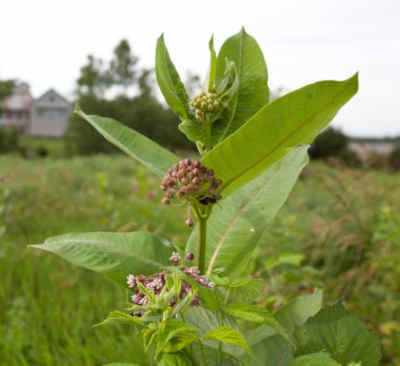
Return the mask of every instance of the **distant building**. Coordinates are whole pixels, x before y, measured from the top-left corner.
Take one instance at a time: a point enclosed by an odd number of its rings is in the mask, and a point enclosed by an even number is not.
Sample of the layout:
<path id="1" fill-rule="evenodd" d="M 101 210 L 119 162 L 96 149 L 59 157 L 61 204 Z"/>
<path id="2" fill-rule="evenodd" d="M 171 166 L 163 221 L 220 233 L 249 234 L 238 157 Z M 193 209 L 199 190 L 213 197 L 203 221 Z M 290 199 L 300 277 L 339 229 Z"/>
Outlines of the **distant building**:
<path id="1" fill-rule="evenodd" d="M 349 149 L 357 154 L 358 156 L 364 163 L 367 162 L 370 157 L 374 155 L 380 155 L 386 157 L 390 155 L 396 148 L 397 144 L 390 142 L 356 142 L 354 141 L 349 143 Z"/>
<path id="2" fill-rule="evenodd" d="M 32 102 L 32 97 L 29 89 L 29 85 L 25 83 L 21 83 L 16 85 L 13 91 L 13 94 L 8 97 L 0 103 L 0 126 L 13 127 L 20 129 L 25 132 L 30 122 L 30 113 Z"/>
<path id="3" fill-rule="evenodd" d="M 49 90 L 40 97 L 36 99 L 32 98 L 28 84 L 24 83 L 18 83 L 14 89 L 13 94 L 0 103 L 0 127 L 14 127 L 20 129 L 23 134 L 50 137 L 59 137 L 64 134 L 68 123 L 68 118 L 72 110 L 72 105 L 62 96 L 53 89 Z"/>

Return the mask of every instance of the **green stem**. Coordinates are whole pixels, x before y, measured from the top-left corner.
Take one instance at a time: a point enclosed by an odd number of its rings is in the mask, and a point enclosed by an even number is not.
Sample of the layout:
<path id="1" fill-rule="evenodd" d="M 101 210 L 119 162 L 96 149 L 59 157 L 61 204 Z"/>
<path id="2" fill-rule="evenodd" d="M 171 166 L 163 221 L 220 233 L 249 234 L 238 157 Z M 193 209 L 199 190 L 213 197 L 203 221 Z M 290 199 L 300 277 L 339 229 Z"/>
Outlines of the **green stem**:
<path id="1" fill-rule="evenodd" d="M 199 221 L 199 233 L 198 254 L 198 263 L 199 271 L 201 275 L 204 274 L 205 270 L 205 264 L 206 242 L 206 236 L 207 222 L 207 218 L 205 218 L 200 216 L 198 217 Z"/>

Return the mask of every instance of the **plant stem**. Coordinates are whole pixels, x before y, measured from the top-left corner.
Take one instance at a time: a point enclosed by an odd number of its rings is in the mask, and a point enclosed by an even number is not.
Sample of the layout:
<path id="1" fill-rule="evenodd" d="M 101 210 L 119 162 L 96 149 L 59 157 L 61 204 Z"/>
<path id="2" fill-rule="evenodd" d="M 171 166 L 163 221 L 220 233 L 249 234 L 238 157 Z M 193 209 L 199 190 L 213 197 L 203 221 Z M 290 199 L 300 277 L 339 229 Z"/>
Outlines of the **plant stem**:
<path id="1" fill-rule="evenodd" d="M 200 275 L 204 274 L 205 268 L 205 264 L 206 242 L 206 236 L 207 222 L 207 218 L 205 218 L 200 216 L 198 217 L 199 221 L 199 233 L 198 254 L 198 264 Z"/>

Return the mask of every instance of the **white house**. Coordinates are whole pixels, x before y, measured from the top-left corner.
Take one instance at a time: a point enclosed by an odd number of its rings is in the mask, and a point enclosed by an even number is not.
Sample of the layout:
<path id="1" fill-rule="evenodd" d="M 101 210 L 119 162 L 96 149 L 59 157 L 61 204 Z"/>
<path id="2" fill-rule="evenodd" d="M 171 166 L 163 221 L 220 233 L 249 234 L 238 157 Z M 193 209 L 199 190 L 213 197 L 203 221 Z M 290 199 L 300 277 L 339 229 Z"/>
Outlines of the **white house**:
<path id="1" fill-rule="evenodd" d="M 53 89 L 49 90 L 37 99 L 32 98 L 28 84 L 24 83 L 18 83 L 14 89 L 13 94 L 0 103 L 0 127 L 15 127 L 21 130 L 22 134 L 51 137 L 59 137 L 63 135 L 67 127 L 68 122 L 68 118 L 72 110 L 72 104 Z"/>

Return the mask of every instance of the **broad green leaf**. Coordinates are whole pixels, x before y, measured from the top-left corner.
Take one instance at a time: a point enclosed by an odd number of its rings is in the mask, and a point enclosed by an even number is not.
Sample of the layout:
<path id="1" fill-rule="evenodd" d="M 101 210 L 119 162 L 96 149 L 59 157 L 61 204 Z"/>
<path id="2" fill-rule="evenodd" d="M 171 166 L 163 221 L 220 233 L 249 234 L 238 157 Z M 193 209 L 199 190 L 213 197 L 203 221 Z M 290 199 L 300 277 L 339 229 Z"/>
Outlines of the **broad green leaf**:
<path id="1" fill-rule="evenodd" d="M 247 304 L 233 304 L 223 307 L 224 312 L 236 318 L 240 318 L 248 321 L 261 324 L 265 324 L 273 329 L 279 334 L 283 336 L 287 340 L 291 341 L 289 335 L 283 326 L 275 319 L 274 315 L 267 310 L 253 305 Z"/>
<path id="2" fill-rule="evenodd" d="M 54 253 L 73 264 L 98 272 L 104 273 L 121 284 L 125 282 L 126 276 L 131 273 L 148 275 L 160 271 L 164 266 L 169 265 L 169 258 L 172 248 L 169 246 L 168 241 L 148 232 L 137 231 L 130 233 L 116 233 L 104 232 L 67 234 L 54 237 L 47 239 L 42 245 L 31 245 L 33 247 Z"/>
<path id="3" fill-rule="evenodd" d="M 218 311 L 211 311 L 206 309 L 202 307 L 192 307 L 187 310 L 184 316 L 187 323 L 192 327 L 200 330 L 200 336 L 206 334 L 219 327 L 226 327 L 235 329 L 239 329 L 233 318 Z M 237 358 L 243 351 L 236 346 L 228 343 L 222 345 L 222 352 L 232 357 Z M 215 350 L 220 350 L 220 343 L 214 339 L 205 339 L 202 343 L 206 346 Z"/>
<path id="4" fill-rule="evenodd" d="M 234 345 L 239 347 L 250 353 L 250 350 L 244 338 L 241 333 L 237 330 L 233 328 L 222 326 L 224 327 L 219 327 L 212 330 L 205 334 L 202 338 L 205 339 L 210 339 L 215 340 L 220 342 Z"/>
<path id="5" fill-rule="evenodd" d="M 218 54 L 216 73 L 216 86 L 223 81 L 227 59 L 233 61 L 236 65 L 239 78 L 239 88 L 238 92 L 229 104 L 229 117 L 225 122 L 223 130 L 219 137 L 219 141 L 221 141 L 236 130 L 251 117 L 262 107 L 268 103 L 269 95 L 267 66 L 263 54 L 254 38 L 247 34 L 243 28 L 240 32 L 227 39 L 222 46 Z"/>
<path id="6" fill-rule="evenodd" d="M 247 361 L 246 365 L 257 366 L 285 366 L 293 359 L 293 355 L 291 346 L 285 339 L 278 335 L 272 335 L 255 344 L 251 346 L 252 354 L 246 357 L 244 361 Z"/>
<path id="7" fill-rule="evenodd" d="M 303 327 L 299 328 L 294 332 L 299 346 L 296 352 L 299 355 L 321 352 L 328 352 L 334 360 L 343 365 L 347 365 L 352 362 L 356 363 L 360 363 L 364 366 L 375 366 L 379 365 L 381 354 L 378 335 L 371 332 L 363 322 L 344 308 L 342 304 L 338 304 L 323 309 L 305 323 Z"/>
<path id="8" fill-rule="evenodd" d="M 127 323 L 131 325 L 137 326 L 141 326 L 143 327 L 145 325 L 144 322 L 139 319 L 139 318 L 120 311 L 112 311 L 107 317 L 105 320 L 98 324 L 95 325 L 98 326 L 102 325 L 116 321 L 119 321 Z"/>
<path id="9" fill-rule="evenodd" d="M 167 48 L 166 48 L 163 35 L 161 35 L 157 41 L 155 66 L 157 82 L 166 101 L 174 112 L 180 117 L 184 119 L 190 116 L 189 110 L 188 97 L 183 84 L 177 71 L 173 63 L 170 58 Z"/>
<path id="10" fill-rule="evenodd" d="M 266 168 L 281 158 L 288 152 L 288 148 L 310 143 L 318 134 L 335 116 L 339 110 L 358 90 L 358 79 L 357 74 L 347 80 L 341 82 L 335 81 L 322 81 L 304 87 L 275 100 L 261 109 L 239 129 L 219 144 L 202 158 L 202 163 L 209 168 L 213 169 L 218 177 L 223 180 L 222 195 L 227 195 L 264 172 Z"/>
<path id="11" fill-rule="evenodd" d="M 163 177 L 169 168 L 179 160 L 177 156 L 162 147 L 150 139 L 130 128 L 110 118 L 101 117 L 93 115 L 87 115 L 76 105 L 74 113 L 89 123 L 110 142 L 135 159 L 141 163 L 154 173 Z"/>
<path id="12" fill-rule="evenodd" d="M 161 352 L 174 353 L 179 351 L 194 341 L 198 340 L 197 334 L 198 330 L 190 327 L 187 323 L 174 319 L 168 319 L 159 324 L 159 328 L 156 349 L 156 356 L 158 356 Z"/>
<path id="13" fill-rule="evenodd" d="M 290 362 L 288 366 L 341 366 L 341 365 L 331 358 L 325 353 L 315 353 L 313 354 L 307 355 L 299 357 Z"/>
<path id="14" fill-rule="evenodd" d="M 320 290 L 316 290 L 313 294 L 300 296 L 290 302 L 278 311 L 275 315 L 279 322 L 292 334 L 294 333 L 296 327 L 300 327 L 311 317 L 318 313 L 322 306 L 322 293 Z"/>
<path id="15" fill-rule="evenodd" d="M 240 189 L 230 196 L 224 199 L 214 207 L 208 222 L 206 255 L 207 275 L 211 274 L 213 269 L 220 269 L 224 275 L 241 275 L 244 267 L 250 258 L 250 254 L 257 244 L 268 225 L 286 200 L 301 171 L 308 161 L 306 147 L 300 147 L 292 150 L 289 154 L 266 170 L 263 174 Z M 197 244 L 198 231 L 194 230 L 189 238 L 186 249 L 194 252 Z"/>
<path id="16" fill-rule="evenodd" d="M 206 141 L 207 137 L 204 129 L 202 128 L 201 123 L 195 120 L 189 119 L 185 119 L 180 123 L 178 127 L 180 131 L 184 133 L 188 139 L 194 142 L 195 142 L 199 141 L 203 143 Z"/>

